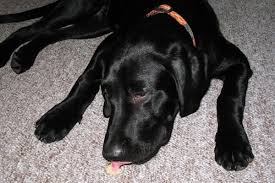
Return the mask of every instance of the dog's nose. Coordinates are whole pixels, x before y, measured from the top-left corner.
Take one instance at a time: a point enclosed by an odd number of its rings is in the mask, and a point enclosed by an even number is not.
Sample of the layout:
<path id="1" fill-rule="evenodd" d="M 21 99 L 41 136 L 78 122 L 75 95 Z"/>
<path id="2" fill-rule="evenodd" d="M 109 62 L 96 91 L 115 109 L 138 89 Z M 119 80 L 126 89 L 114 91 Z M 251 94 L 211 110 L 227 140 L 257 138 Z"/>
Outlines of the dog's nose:
<path id="1" fill-rule="evenodd" d="M 123 145 L 119 145 L 117 144 L 110 147 L 109 145 L 109 147 L 104 149 L 103 153 L 103 157 L 108 160 L 111 161 L 117 160 L 115 161 L 122 160 L 120 159 L 124 156 L 125 152 L 124 154 L 125 151 L 122 146 Z"/>
<path id="2" fill-rule="evenodd" d="M 103 150 L 103 156 L 106 160 L 113 161 L 120 161 L 125 160 L 127 153 L 127 147 L 126 142 L 121 142 L 123 143 L 111 143 L 111 144 L 104 147 Z"/>

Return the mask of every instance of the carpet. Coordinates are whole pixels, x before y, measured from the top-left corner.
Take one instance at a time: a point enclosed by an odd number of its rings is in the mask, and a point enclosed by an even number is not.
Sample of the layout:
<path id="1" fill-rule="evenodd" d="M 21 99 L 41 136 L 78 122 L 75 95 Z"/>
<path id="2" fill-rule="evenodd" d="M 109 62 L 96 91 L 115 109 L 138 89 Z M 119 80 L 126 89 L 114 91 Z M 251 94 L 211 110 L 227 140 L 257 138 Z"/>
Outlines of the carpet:
<path id="1" fill-rule="evenodd" d="M 244 125 L 251 143 L 255 159 L 245 170 L 238 172 L 228 172 L 214 162 L 214 139 L 217 127 L 216 116 L 216 100 L 223 84 L 217 80 L 211 81 L 211 86 L 207 94 L 203 99 L 199 111 L 185 118 L 176 118 L 174 129 L 170 142 L 162 148 L 156 157 L 144 164 L 124 167 L 122 174 L 115 177 L 107 175 L 104 170 L 107 162 L 102 157 L 102 147 L 108 121 L 102 116 L 103 98 L 99 93 L 85 113 L 81 124 L 76 125 L 66 138 L 62 141 L 50 144 L 43 144 L 34 137 L 34 130 L 35 122 L 46 112 L 65 97 L 78 77 L 84 70 L 96 48 L 105 37 L 83 40 L 69 40 L 50 45 L 39 54 L 33 67 L 29 71 L 17 76 L 8 65 L 0 69 L 0 182 L 5 183 L 66 183 L 117 183 L 184 183 L 188 182 L 227 183 L 243 182 L 248 183 L 270 183 L 275 182 L 274 141 L 275 82 L 274 39 L 274 14 L 275 4 L 273 0 L 241 0 L 237 1 L 227 0 L 209 0 L 220 21 L 221 29 L 227 39 L 233 42 L 245 53 L 249 60 L 254 74 L 250 81 L 247 95 L 244 119 Z M 0 0 L 0 14 L 13 13 L 44 5 L 53 0 Z M 0 25 L 0 41 L 4 40 L 8 35 L 19 28 L 30 24 L 34 20 L 18 23 Z"/>

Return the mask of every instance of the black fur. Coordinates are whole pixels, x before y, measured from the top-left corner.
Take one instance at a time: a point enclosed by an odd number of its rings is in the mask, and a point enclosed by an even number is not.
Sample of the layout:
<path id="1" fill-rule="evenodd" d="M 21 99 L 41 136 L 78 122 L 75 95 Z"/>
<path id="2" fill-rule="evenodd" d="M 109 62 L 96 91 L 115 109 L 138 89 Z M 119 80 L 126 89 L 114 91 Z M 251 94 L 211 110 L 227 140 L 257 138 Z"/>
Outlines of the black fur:
<path id="1" fill-rule="evenodd" d="M 218 131 L 216 137 L 215 160 L 227 170 L 240 170 L 246 167 L 253 158 L 251 147 L 242 124 L 246 92 L 248 81 L 252 74 L 247 58 L 237 47 L 225 39 L 219 29 L 217 18 L 207 1 L 203 0 L 133 0 L 129 1 L 117 0 L 59 0 L 53 4 L 20 14 L 6 15 L 0 16 L 0 23 L 19 21 L 42 16 L 40 20 L 29 26 L 20 29 L 13 33 L 0 44 L 0 66 L 4 66 L 12 54 L 11 67 L 17 73 L 21 73 L 27 70 L 32 66 L 37 55 L 43 48 L 50 44 L 67 39 L 79 39 L 96 37 L 112 32 L 99 46 L 87 68 L 77 81 L 66 99 L 54 107 L 37 122 L 35 134 L 41 141 L 48 143 L 60 140 L 66 136 L 76 123 L 80 121 L 85 110 L 93 100 L 99 89 L 100 85 L 105 99 L 103 112 L 105 117 L 110 118 L 103 149 L 103 156 L 110 161 L 129 161 L 136 164 L 143 163 L 151 159 L 163 145 L 167 144 L 170 138 L 175 117 L 179 111 L 181 117 L 194 113 L 199 107 L 202 98 L 208 89 L 211 79 L 216 78 L 223 80 L 224 84 L 217 103 L 218 123 Z M 177 12 L 186 19 L 192 29 L 195 36 L 197 47 L 193 46 L 192 41 L 187 31 L 177 22 L 166 14 L 160 14 L 147 18 L 145 15 L 160 4 L 169 4 Z M 16 51 L 23 43 L 27 43 Z"/>

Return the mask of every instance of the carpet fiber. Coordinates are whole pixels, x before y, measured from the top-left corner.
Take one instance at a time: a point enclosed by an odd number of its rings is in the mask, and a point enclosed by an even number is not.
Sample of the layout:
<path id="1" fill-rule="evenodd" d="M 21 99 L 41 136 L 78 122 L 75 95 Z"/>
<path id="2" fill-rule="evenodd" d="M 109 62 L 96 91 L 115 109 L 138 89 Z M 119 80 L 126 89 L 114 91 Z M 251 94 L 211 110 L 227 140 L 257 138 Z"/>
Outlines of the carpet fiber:
<path id="1" fill-rule="evenodd" d="M 275 88 L 274 41 L 274 13 L 275 5 L 273 0 L 241 0 L 237 1 L 227 0 L 209 0 L 220 20 L 221 28 L 227 39 L 236 44 L 248 57 L 254 74 L 250 81 L 247 96 L 244 123 L 256 159 L 245 170 L 238 172 L 228 172 L 214 162 L 214 139 L 217 126 L 216 117 L 216 100 L 222 86 L 222 82 L 217 80 L 212 81 L 210 89 L 203 100 L 199 111 L 185 118 L 177 117 L 171 140 L 166 146 L 161 149 L 158 155 L 146 164 L 129 166 L 125 167 L 122 174 L 116 177 L 108 176 L 104 170 L 106 163 L 101 154 L 104 136 L 108 121 L 102 114 L 102 97 L 100 93 L 86 111 L 81 124 L 77 125 L 63 141 L 50 144 L 44 144 L 37 140 L 33 134 L 36 121 L 53 106 L 62 100 L 68 93 L 71 87 L 88 63 L 95 49 L 104 37 L 86 40 L 70 40 L 57 43 L 46 48 L 39 54 L 33 67 L 29 71 L 17 76 L 8 65 L 0 69 L 0 183 L 24 182 L 29 183 L 61 183 L 65 182 L 78 183 L 86 182 L 97 183 L 149 183 L 222 182 L 230 183 L 239 182 L 251 183 L 255 182 L 268 183 L 275 182 L 274 175 L 274 154 L 275 143 L 274 134 Z M 0 14 L 13 13 L 44 5 L 54 0 L 0 0 Z M 33 20 L 20 23 L 0 25 L 0 41 L 4 40 L 9 34 L 23 26 L 29 25 Z"/>

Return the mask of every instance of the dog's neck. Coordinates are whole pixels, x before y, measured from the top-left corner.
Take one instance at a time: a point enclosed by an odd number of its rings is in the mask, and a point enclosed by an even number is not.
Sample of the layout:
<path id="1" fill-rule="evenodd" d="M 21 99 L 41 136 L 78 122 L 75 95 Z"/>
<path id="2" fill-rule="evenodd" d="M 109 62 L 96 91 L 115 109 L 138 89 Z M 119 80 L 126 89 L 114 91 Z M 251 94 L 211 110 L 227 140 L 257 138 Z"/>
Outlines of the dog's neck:
<path id="1" fill-rule="evenodd" d="M 191 28 L 185 19 L 179 14 L 175 11 L 173 9 L 170 5 L 164 4 L 163 4 L 155 8 L 148 13 L 147 12 L 146 17 L 150 17 L 159 14 L 166 14 L 170 16 L 174 19 L 181 25 L 186 29 L 192 39 L 193 43 L 193 44 L 196 48 L 196 43 L 195 38 L 193 32 Z"/>

